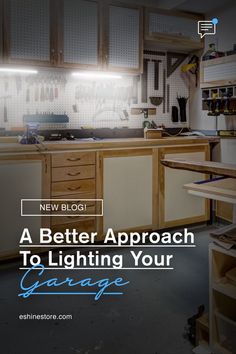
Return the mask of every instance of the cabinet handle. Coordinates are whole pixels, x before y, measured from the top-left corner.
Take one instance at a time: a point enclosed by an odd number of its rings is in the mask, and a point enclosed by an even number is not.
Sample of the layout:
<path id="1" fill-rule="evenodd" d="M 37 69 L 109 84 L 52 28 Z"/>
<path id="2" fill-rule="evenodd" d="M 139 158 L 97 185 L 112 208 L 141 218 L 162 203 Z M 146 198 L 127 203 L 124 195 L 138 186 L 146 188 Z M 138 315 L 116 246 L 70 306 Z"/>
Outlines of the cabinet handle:
<path id="1" fill-rule="evenodd" d="M 51 58 L 52 64 L 55 64 L 55 50 L 53 49 L 51 49 Z"/>
<path id="2" fill-rule="evenodd" d="M 77 161 L 81 160 L 81 158 L 68 158 L 67 161 Z"/>
<path id="3" fill-rule="evenodd" d="M 61 65 L 63 62 L 63 52 L 61 49 L 59 52 L 59 59 Z"/>
<path id="4" fill-rule="evenodd" d="M 70 191 L 75 191 L 80 189 L 82 187 L 80 186 L 76 187 L 68 187 L 67 189 Z"/>
<path id="5" fill-rule="evenodd" d="M 76 176 L 80 175 L 80 172 L 76 172 L 74 173 L 70 172 L 66 174 L 69 176 Z"/>

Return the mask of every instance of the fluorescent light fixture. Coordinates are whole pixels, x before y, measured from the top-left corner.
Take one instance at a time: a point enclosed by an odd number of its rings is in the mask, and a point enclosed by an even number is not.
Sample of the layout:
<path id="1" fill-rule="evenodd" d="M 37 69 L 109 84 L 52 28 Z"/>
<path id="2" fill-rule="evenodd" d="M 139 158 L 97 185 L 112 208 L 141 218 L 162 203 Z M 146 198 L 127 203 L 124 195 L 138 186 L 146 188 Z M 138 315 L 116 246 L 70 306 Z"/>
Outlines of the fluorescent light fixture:
<path id="1" fill-rule="evenodd" d="M 72 76 L 78 77 L 82 77 L 86 79 L 120 79 L 123 77 L 121 76 L 116 74 L 101 72 L 75 72 L 71 74 L 73 75 Z"/>
<path id="2" fill-rule="evenodd" d="M 11 73 L 19 73 L 32 74 L 36 74 L 39 72 L 36 70 L 26 69 L 5 67 L 0 67 L 0 72 Z"/>

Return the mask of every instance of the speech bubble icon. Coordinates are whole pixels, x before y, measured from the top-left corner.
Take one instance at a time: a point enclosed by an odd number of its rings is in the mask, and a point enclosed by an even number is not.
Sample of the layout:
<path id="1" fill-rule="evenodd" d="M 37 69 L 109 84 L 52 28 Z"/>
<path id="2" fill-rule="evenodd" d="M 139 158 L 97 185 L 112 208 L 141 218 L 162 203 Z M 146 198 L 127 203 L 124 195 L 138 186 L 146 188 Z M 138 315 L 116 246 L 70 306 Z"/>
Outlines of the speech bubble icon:
<path id="1" fill-rule="evenodd" d="M 214 18 L 211 20 L 198 21 L 198 33 L 202 39 L 205 35 L 215 35 L 216 31 L 216 24 L 218 23 L 218 19 L 216 18 Z"/>

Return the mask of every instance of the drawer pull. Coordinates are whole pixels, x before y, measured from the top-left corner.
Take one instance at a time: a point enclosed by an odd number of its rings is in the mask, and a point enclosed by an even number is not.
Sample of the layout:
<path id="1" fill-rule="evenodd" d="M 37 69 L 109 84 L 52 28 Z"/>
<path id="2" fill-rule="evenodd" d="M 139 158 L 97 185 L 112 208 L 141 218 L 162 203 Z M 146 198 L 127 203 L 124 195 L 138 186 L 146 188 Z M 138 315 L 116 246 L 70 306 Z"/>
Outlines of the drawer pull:
<path id="1" fill-rule="evenodd" d="M 80 158 L 67 158 L 67 161 L 79 161 L 82 159 Z"/>
<path id="2" fill-rule="evenodd" d="M 80 186 L 76 187 L 68 187 L 68 190 L 71 191 L 75 191 L 80 189 L 82 187 Z"/>
<path id="3" fill-rule="evenodd" d="M 80 172 L 73 172 L 75 173 L 70 172 L 66 174 L 69 176 L 76 176 L 80 175 Z"/>

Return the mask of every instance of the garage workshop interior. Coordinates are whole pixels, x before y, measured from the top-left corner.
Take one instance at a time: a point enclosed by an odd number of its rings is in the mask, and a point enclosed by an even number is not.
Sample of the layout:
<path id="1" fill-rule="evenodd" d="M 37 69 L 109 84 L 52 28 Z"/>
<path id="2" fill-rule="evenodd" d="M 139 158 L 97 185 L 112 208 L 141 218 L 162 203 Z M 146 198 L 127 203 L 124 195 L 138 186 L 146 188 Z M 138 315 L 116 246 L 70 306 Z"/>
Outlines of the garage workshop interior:
<path id="1" fill-rule="evenodd" d="M 0 312 L 1 354 L 236 354 L 236 33 L 235 29 L 236 3 L 232 0 L 10 0 L 0 0 L 0 231 L 0 264 L 1 274 Z"/>

